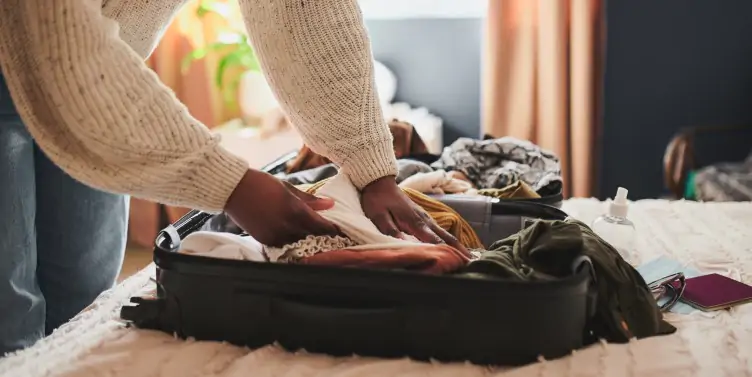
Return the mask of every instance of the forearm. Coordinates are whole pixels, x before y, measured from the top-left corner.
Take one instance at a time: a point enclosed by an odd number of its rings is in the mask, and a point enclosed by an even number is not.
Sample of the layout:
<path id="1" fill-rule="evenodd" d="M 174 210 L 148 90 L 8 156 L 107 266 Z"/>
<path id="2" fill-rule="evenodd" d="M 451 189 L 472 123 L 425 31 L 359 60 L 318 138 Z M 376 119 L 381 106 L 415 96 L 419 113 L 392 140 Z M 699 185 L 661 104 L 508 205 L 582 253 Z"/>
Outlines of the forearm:
<path id="1" fill-rule="evenodd" d="M 214 211 L 222 210 L 227 199 L 247 169 L 245 161 L 223 149 L 205 126 L 190 116 L 187 110 L 143 63 L 141 58 L 119 38 L 117 23 L 102 16 L 96 2 L 76 0 L 3 0 L 0 9 L 7 16 L 0 27 L 0 64 L 21 117 L 41 149 L 68 174 L 90 186 L 109 191 L 124 193 L 160 202 Z"/>
<path id="2" fill-rule="evenodd" d="M 377 179 L 397 172 L 391 134 L 382 113 L 374 82 L 372 57 L 369 39 L 356 0 L 241 0 L 240 4 L 251 39 L 265 74 L 282 107 L 311 149 L 335 162 L 351 179 L 360 188 Z"/>

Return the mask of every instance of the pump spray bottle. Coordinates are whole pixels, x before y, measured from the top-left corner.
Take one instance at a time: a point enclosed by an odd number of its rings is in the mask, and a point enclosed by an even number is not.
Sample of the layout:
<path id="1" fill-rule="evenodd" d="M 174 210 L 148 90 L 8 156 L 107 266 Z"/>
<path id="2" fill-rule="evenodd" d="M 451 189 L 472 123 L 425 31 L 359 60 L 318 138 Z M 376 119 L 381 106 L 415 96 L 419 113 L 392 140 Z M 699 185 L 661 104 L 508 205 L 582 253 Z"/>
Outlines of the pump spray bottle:
<path id="1" fill-rule="evenodd" d="M 600 216 L 594 220 L 591 226 L 593 231 L 616 249 L 625 261 L 634 265 L 635 261 L 635 240 L 636 232 L 634 224 L 627 217 L 629 206 L 627 199 L 628 190 L 619 186 L 615 197 L 609 204 L 607 213 Z"/>

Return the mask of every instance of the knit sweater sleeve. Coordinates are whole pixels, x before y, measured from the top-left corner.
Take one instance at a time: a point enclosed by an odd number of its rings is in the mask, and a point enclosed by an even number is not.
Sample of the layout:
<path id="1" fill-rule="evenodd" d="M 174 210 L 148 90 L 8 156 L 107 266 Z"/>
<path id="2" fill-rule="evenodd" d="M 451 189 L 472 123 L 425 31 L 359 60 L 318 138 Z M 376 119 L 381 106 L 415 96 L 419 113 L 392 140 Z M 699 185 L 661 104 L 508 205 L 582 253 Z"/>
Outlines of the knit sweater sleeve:
<path id="1" fill-rule="evenodd" d="M 361 188 L 374 180 L 387 175 L 396 175 L 397 171 L 391 133 L 383 116 L 375 88 L 370 41 L 356 0 L 239 0 L 249 35 L 266 77 L 282 107 L 311 149 L 328 158 L 341 167 L 357 187 Z"/>
<path id="2" fill-rule="evenodd" d="M 151 200 L 216 212 L 222 210 L 228 198 L 248 168 L 247 162 L 222 148 L 217 137 L 213 136 L 205 126 L 191 116 L 188 111 L 143 63 L 142 58 L 118 36 L 118 23 L 103 16 L 98 1 L 76 0 L 5 0 L 0 3 L 3 20 L 0 24 L 0 65 L 17 108 L 26 126 L 43 151 L 68 174 L 89 185 L 104 190 L 129 194 Z"/>

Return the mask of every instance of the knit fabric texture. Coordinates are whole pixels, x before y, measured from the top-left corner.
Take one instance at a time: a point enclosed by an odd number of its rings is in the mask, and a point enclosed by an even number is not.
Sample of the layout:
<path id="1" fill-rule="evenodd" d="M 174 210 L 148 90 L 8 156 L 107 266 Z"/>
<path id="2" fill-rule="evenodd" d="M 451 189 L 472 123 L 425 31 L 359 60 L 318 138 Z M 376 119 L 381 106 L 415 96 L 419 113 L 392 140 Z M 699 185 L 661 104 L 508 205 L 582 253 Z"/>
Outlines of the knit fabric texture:
<path id="1" fill-rule="evenodd" d="M 220 146 L 220 139 L 189 114 L 188 110 L 143 62 L 156 45 L 168 23 L 187 0 L 117 0 L 93 1 L 71 0 L 5 0 L 0 3 L 0 65 L 19 113 L 41 149 L 68 174 L 88 185 L 111 192 L 125 193 L 155 201 L 218 213 L 248 168 L 247 162 Z M 379 177 L 397 174 L 391 136 L 376 95 L 370 42 L 356 0 L 239 0 L 246 28 L 266 77 L 278 101 L 311 149 L 337 163 L 359 189 Z"/>
<path id="2" fill-rule="evenodd" d="M 414 155 L 425 155 L 428 149 L 412 124 L 397 119 L 393 119 L 387 123 L 393 141 L 394 153 L 397 159 Z M 331 163 L 331 160 L 321 155 L 316 153 L 309 147 L 304 144 L 298 152 L 297 156 L 286 164 L 286 173 L 290 174 L 320 167 L 327 164 Z"/>
<path id="3" fill-rule="evenodd" d="M 281 247 L 264 247 L 264 252 L 270 262 L 287 263 L 294 263 L 304 258 L 310 257 L 320 253 L 343 249 L 350 247 L 357 246 L 357 243 L 350 238 L 339 236 L 332 237 L 328 236 L 316 236 L 310 235 L 304 239 L 295 242 Z"/>

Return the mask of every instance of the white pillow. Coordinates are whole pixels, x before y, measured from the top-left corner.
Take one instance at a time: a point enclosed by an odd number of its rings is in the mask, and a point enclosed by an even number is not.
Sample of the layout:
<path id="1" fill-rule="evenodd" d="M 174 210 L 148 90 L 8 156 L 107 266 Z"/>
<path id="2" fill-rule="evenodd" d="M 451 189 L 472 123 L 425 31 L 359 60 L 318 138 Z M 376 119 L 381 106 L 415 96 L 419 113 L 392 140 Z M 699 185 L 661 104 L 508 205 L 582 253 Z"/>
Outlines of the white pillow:
<path id="1" fill-rule="evenodd" d="M 384 105 L 392 103 L 396 94 L 397 86 L 397 79 L 394 73 L 382 63 L 374 60 L 374 70 L 376 87 L 381 104 Z"/>

